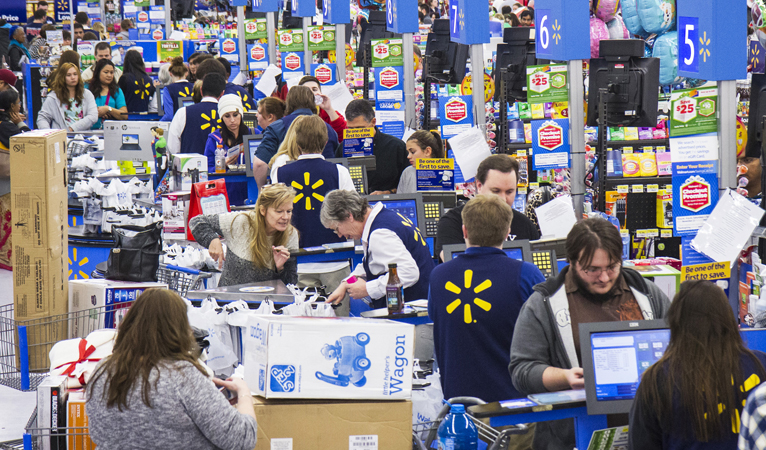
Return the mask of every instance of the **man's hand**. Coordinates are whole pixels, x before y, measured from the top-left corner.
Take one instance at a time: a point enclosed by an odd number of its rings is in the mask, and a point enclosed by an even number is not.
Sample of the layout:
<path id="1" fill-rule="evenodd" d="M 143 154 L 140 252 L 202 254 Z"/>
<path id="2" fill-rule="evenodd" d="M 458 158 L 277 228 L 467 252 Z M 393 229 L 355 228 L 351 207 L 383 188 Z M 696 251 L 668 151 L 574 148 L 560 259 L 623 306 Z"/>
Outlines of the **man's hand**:
<path id="1" fill-rule="evenodd" d="M 571 369 L 565 370 L 566 379 L 571 389 L 584 389 L 584 385 L 583 368 L 573 368 Z"/>
<path id="2" fill-rule="evenodd" d="M 344 280 L 327 298 L 326 303 L 339 304 L 344 298 L 348 287 L 348 283 Z"/>
<path id="3" fill-rule="evenodd" d="M 550 392 L 571 389 L 584 389 L 583 368 L 564 369 L 550 366 L 544 370 L 542 378 L 543 383 L 546 389 Z"/>
<path id="4" fill-rule="evenodd" d="M 368 292 L 366 288 L 366 281 L 362 279 L 358 279 L 354 284 L 349 285 L 348 290 L 349 295 L 353 298 L 358 299 L 362 299 L 368 296 Z"/>

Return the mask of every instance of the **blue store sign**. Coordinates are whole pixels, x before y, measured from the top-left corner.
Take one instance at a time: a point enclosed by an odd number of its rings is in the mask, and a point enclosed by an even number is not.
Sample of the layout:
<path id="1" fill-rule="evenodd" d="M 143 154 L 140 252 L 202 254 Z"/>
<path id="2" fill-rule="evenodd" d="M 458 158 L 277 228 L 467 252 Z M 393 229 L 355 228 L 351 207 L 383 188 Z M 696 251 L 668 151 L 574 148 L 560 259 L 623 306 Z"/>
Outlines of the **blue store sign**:
<path id="1" fill-rule="evenodd" d="M 537 0 L 536 5 L 535 18 L 536 40 L 536 53 L 538 58 L 562 61 L 585 59 L 590 59 L 590 21 L 589 17 L 590 11 L 587 3 L 579 1 L 563 0 Z"/>

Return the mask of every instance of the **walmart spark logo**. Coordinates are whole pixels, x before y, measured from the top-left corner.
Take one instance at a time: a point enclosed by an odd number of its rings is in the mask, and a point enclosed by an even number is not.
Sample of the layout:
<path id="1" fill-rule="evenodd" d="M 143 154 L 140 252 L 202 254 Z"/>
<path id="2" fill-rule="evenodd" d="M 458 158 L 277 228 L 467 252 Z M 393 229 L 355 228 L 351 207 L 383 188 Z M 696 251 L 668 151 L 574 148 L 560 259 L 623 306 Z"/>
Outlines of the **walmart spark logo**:
<path id="1" fill-rule="evenodd" d="M 463 30 L 465 29 L 465 15 L 463 9 L 461 8 L 459 16 L 460 18 L 459 22 L 460 26 L 460 29 Z"/>
<path id="2" fill-rule="evenodd" d="M 209 132 L 214 132 L 218 128 L 221 120 L 216 118 L 217 113 L 217 109 L 212 109 L 209 115 L 205 113 L 202 113 L 201 116 L 207 123 L 202 124 L 200 128 L 204 131 L 209 129 Z"/>
<path id="3" fill-rule="evenodd" d="M 556 19 L 552 27 L 552 28 L 554 32 L 552 36 L 555 41 L 556 41 L 556 45 L 558 45 L 560 40 L 562 39 L 562 37 L 560 33 L 562 27 L 559 23 L 558 25 L 558 20 Z"/>
<path id="4" fill-rule="evenodd" d="M 467 302 L 464 303 L 460 298 L 456 298 L 455 300 L 448 304 L 446 310 L 448 314 L 452 314 L 463 304 L 463 319 L 466 324 L 476 323 L 472 314 L 471 305 L 473 304 L 480 308 L 486 312 L 490 311 L 492 305 L 488 302 L 477 297 L 474 297 L 471 303 Z M 473 288 L 473 294 L 479 294 L 492 286 L 491 280 L 487 279 L 477 286 Z M 473 271 L 469 269 L 464 272 L 464 289 L 469 290 L 472 286 Z M 445 289 L 457 295 L 464 293 L 462 289 L 450 281 L 445 284 Z"/>
<path id="5" fill-rule="evenodd" d="M 706 31 L 703 33 L 703 37 L 699 38 L 699 39 L 701 46 L 699 53 L 703 58 L 703 62 L 706 62 L 707 57 L 710 57 L 711 55 L 710 51 L 707 47 L 710 45 L 711 41 L 707 36 Z"/>
<path id="6" fill-rule="evenodd" d="M 753 66 L 757 66 L 760 62 L 761 53 L 760 50 L 760 46 L 756 45 L 752 51 L 751 54 L 751 61 L 750 61 Z"/>
<path id="7" fill-rule="evenodd" d="M 250 107 L 250 103 L 249 103 L 247 94 L 243 95 L 241 91 L 236 91 L 239 96 L 242 102 L 244 110 L 244 112 L 248 112 L 251 108 Z"/>
<path id="8" fill-rule="evenodd" d="M 137 95 L 141 95 L 140 96 L 142 100 L 150 96 L 149 87 L 150 89 L 151 83 L 151 82 L 143 84 L 143 80 L 135 80 L 136 90 L 133 92 Z"/>
<path id="9" fill-rule="evenodd" d="M 178 92 L 179 97 L 190 97 L 191 95 L 191 93 L 188 86 L 186 86 L 181 90 Z"/>
<path id="10" fill-rule="evenodd" d="M 310 187 L 312 191 L 324 185 L 324 181 L 320 179 L 311 185 L 310 180 L 310 172 L 304 172 L 304 185 L 299 184 L 297 181 L 292 181 L 291 186 L 300 191 L 294 199 L 294 203 L 298 203 L 300 200 L 305 198 L 305 209 L 308 211 L 312 210 L 311 198 L 317 199 L 320 203 L 324 201 L 324 197 L 318 193 L 314 192 L 304 194 L 302 191 Z"/>
<path id="11" fill-rule="evenodd" d="M 89 260 L 87 257 L 84 257 L 78 261 L 77 258 L 77 248 L 73 246 L 72 251 L 72 257 L 68 259 L 68 263 L 70 267 L 68 271 L 68 277 L 71 278 L 74 270 L 70 268 L 76 263 L 78 268 L 88 264 Z M 89 275 L 81 270 L 78 270 L 78 273 L 74 274 L 74 280 L 78 279 L 78 276 L 84 279 L 88 279 Z"/>
<path id="12" fill-rule="evenodd" d="M 396 214 L 402 219 L 402 224 L 409 228 L 414 228 L 414 238 L 416 242 L 421 242 L 423 246 L 427 245 L 425 240 L 422 236 L 418 228 L 414 226 L 413 222 L 399 213 Z"/>

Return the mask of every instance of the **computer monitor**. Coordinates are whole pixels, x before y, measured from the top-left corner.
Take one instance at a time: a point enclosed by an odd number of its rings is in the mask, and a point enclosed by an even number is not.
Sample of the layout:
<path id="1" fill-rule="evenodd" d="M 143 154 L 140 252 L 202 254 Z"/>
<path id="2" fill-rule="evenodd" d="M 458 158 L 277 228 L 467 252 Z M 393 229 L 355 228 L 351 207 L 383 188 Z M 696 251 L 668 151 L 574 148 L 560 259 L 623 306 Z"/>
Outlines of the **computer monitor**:
<path id="1" fill-rule="evenodd" d="M 429 58 L 427 75 L 443 83 L 460 84 L 465 76 L 469 49 L 467 45 L 452 42 L 450 38 L 450 19 L 436 19 L 433 24 L 430 32 L 427 37 L 426 50 L 426 54 Z"/>
<path id="2" fill-rule="evenodd" d="M 662 357 L 670 340 L 670 331 L 665 320 L 647 320 L 645 321 L 632 321 L 585 323 L 579 323 L 580 344 L 588 415 L 629 413 L 642 375 L 648 368 Z"/>
<path id="3" fill-rule="evenodd" d="M 360 68 L 364 66 L 366 52 L 370 50 L 371 40 L 376 39 L 384 39 L 397 37 L 396 34 L 387 30 L 386 19 L 386 11 L 370 11 L 367 25 L 362 30 L 359 40 L 356 65 Z"/>
<path id="4" fill-rule="evenodd" d="M 607 118 L 601 125 L 614 126 L 643 127 L 655 127 L 658 113 L 659 79 L 660 62 L 658 58 L 643 58 L 643 41 L 628 39 L 600 41 L 600 58 L 592 58 L 590 64 L 587 121 L 588 126 L 598 126 L 600 89 L 606 89 Z"/>
<path id="5" fill-rule="evenodd" d="M 511 258 L 521 261 L 532 262 L 531 250 L 528 240 L 515 240 L 513 241 L 505 241 L 503 244 L 503 251 Z M 466 249 L 466 244 L 449 244 L 442 247 L 445 262 L 450 260 L 459 255 L 465 253 Z"/>
<path id="6" fill-rule="evenodd" d="M 255 134 L 253 135 L 248 135 L 243 137 L 243 146 L 245 161 L 246 176 L 253 177 L 253 164 L 256 157 L 255 154 L 261 142 L 263 135 L 259 134 Z"/>
<path id="7" fill-rule="evenodd" d="M 393 210 L 413 222 L 422 232 L 424 220 L 422 196 L 419 194 L 391 194 L 387 195 L 378 195 L 366 197 L 371 207 L 374 207 L 378 202 L 382 202 L 387 209 Z"/>
<path id="8" fill-rule="evenodd" d="M 154 154 L 152 144 L 154 137 L 152 133 L 152 128 L 161 128 L 164 132 L 164 136 L 168 135 L 170 123 L 153 121 L 114 121 L 106 120 L 104 124 L 104 160 L 113 161 L 154 162 Z"/>
<path id="9" fill-rule="evenodd" d="M 510 78 L 509 85 L 510 97 L 506 99 L 509 103 L 516 101 L 526 102 L 527 98 L 526 81 L 526 69 L 528 65 L 547 64 L 547 60 L 537 60 L 535 51 L 534 28 L 524 27 L 504 28 L 503 37 L 503 43 L 497 45 L 495 69 L 496 99 L 501 95 L 501 68 L 508 69 Z"/>
<path id="10" fill-rule="evenodd" d="M 180 97 L 177 99 L 177 103 L 178 109 L 193 105 L 195 103 L 194 102 L 193 98 L 189 97 Z"/>

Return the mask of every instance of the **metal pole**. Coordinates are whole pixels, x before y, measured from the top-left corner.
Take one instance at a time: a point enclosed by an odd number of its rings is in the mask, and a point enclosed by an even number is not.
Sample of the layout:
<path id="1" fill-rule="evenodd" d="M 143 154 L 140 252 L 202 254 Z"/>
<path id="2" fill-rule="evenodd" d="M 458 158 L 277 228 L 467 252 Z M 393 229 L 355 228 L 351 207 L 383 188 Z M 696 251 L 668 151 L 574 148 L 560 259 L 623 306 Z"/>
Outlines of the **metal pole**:
<path id="1" fill-rule="evenodd" d="M 304 75 L 310 75 L 311 68 L 311 64 L 313 61 L 312 52 L 309 48 L 308 29 L 311 25 L 312 17 L 303 17 L 303 32 L 304 54 Z"/>
<path id="2" fill-rule="evenodd" d="M 570 191 L 573 202 L 577 220 L 581 219 L 584 209 L 584 203 L 585 185 L 584 181 L 586 169 L 585 152 L 584 117 L 583 109 L 584 99 L 584 90 L 582 64 L 582 60 L 570 60 L 568 64 L 569 94 L 569 109 L 571 158 L 570 162 L 571 166 L 570 177 L 571 186 Z"/>
<path id="3" fill-rule="evenodd" d="M 170 1 L 166 1 L 164 6 L 165 24 L 165 39 L 170 40 L 170 37 L 173 31 L 173 25 L 171 17 L 171 8 Z M 183 44 L 181 44 L 182 50 L 183 48 Z"/>
<path id="4" fill-rule="evenodd" d="M 266 12 L 267 26 L 267 30 L 268 36 L 267 36 L 269 64 L 277 65 L 276 48 L 276 12 Z"/>
<path id="5" fill-rule="evenodd" d="M 100 0 L 100 15 L 102 24 L 106 27 L 105 25 L 106 21 L 105 22 L 106 17 L 105 4 L 105 0 Z M 101 39 L 100 35 L 99 37 L 99 41 Z"/>
<path id="6" fill-rule="evenodd" d="M 345 36 L 345 30 L 346 24 L 335 24 L 336 50 L 336 77 L 339 83 L 345 84 L 346 80 L 346 66 L 345 61 L 346 57 Z"/>
<path id="7" fill-rule="evenodd" d="M 483 77 L 484 73 L 483 48 L 482 44 L 470 45 L 471 72 L 472 76 L 472 92 L 474 107 L 474 120 L 476 124 L 486 138 L 486 117 L 484 95 L 484 81 Z"/>
<path id="8" fill-rule="evenodd" d="M 241 72 L 246 75 L 248 73 L 247 44 L 245 37 L 245 6 L 237 6 L 237 31 L 239 50 L 239 67 Z"/>
<path id="9" fill-rule="evenodd" d="M 411 33 L 403 33 L 403 61 L 404 81 L 403 86 L 404 92 L 405 114 L 404 122 L 406 127 L 413 129 L 417 129 L 416 106 L 417 100 L 415 92 L 413 34 Z"/>
<path id="10" fill-rule="evenodd" d="M 74 32 L 74 27 L 75 19 L 74 21 L 75 14 L 73 4 L 73 0 L 69 0 L 70 18 L 70 30 L 72 43 L 74 48 L 75 39 Z"/>
<path id="11" fill-rule="evenodd" d="M 718 94 L 719 104 L 718 117 L 719 169 L 719 192 L 722 194 L 726 188 L 734 188 L 736 185 L 736 81 L 732 80 L 718 81 Z"/>

